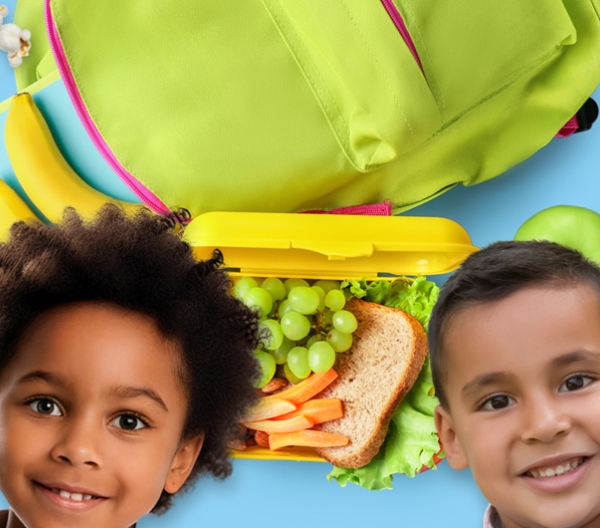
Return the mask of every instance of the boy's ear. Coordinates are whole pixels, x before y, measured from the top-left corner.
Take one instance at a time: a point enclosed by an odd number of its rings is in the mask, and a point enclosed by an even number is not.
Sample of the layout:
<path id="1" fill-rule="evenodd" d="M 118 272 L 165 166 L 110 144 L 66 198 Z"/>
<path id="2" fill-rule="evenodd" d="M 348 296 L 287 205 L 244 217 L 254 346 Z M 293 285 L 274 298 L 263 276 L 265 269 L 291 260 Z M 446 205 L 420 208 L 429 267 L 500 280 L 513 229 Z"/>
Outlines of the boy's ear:
<path id="1" fill-rule="evenodd" d="M 174 494 L 181 488 L 187 479 L 191 472 L 200 453 L 204 439 L 204 433 L 203 433 L 183 442 L 179 447 L 172 461 L 171 466 L 164 485 L 164 489 L 167 493 Z"/>
<path id="2" fill-rule="evenodd" d="M 447 461 L 453 469 L 460 470 L 467 468 L 469 464 L 455 431 L 453 421 L 449 412 L 440 405 L 435 408 L 434 417 L 437 432 L 445 452 Z"/>

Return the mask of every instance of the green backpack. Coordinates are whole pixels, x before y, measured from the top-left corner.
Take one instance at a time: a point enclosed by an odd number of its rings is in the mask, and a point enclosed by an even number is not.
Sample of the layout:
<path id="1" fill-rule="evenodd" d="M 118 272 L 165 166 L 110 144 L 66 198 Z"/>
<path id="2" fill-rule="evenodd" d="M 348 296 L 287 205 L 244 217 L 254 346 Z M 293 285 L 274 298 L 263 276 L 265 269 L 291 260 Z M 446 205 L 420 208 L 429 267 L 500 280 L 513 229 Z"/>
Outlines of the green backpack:
<path id="1" fill-rule="evenodd" d="M 442 0 L 414 2 L 410 0 L 246 0 L 234 3 L 214 0 L 168 3 L 151 0 L 46 0 L 45 13 L 49 44 L 33 40 L 30 62 L 16 73 L 20 90 L 55 67 L 47 46 L 51 48 L 67 90 L 88 133 L 111 167 L 145 203 L 161 214 L 182 206 L 194 216 L 211 210 L 283 212 L 333 208 L 392 200 L 395 213 L 414 207 L 461 183 L 471 185 L 490 179 L 523 160 L 548 143 L 585 102 L 600 83 L 600 0 Z M 19 2 L 15 22 L 34 31 L 41 25 L 41 4 Z"/>

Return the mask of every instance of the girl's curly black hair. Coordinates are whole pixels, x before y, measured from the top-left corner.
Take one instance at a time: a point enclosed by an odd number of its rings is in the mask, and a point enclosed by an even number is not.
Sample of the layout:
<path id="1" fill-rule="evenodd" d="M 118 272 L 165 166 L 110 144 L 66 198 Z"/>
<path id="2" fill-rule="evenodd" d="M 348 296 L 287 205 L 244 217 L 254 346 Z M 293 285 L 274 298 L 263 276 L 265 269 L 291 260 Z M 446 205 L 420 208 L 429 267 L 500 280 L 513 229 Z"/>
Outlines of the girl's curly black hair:
<path id="1" fill-rule="evenodd" d="M 223 262 L 221 253 L 216 250 L 211 259 L 199 262 L 194 259 L 190 246 L 173 235 L 174 222 L 144 209 L 130 219 L 116 205 L 105 205 L 91 223 L 84 222 L 73 209 L 66 209 L 61 225 L 49 226 L 39 222 L 19 222 L 13 225 L 9 243 L 0 244 L 0 369 L 12 357 L 24 332 L 35 319 L 51 308 L 73 302 L 90 301 L 107 302 L 151 317 L 165 336 L 179 344 L 184 366 L 182 379 L 189 397 L 188 415 L 182 438 L 190 438 L 201 432 L 205 433 L 204 445 L 193 470 L 183 489 L 188 488 L 203 473 L 224 479 L 231 471 L 227 443 L 247 407 L 255 401 L 256 395 L 252 383 L 258 375 L 258 366 L 253 355 L 257 342 L 257 315 L 230 294 L 231 283 L 226 273 L 219 269 Z M 170 507 L 172 496 L 164 491 L 152 512 L 163 513 Z"/>

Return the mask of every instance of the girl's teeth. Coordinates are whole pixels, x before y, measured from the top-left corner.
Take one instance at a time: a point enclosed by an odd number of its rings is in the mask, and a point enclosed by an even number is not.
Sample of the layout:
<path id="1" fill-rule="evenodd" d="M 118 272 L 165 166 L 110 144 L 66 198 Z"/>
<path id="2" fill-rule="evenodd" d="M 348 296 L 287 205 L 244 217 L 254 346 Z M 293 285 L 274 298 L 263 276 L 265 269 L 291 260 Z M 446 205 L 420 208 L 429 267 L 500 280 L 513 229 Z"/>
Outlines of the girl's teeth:
<path id="1" fill-rule="evenodd" d="M 67 491 L 54 488 L 52 491 L 58 494 L 62 497 L 76 501 L 89 500 L 94 496 L 88 494 L 74 493 L 67 492 Z"/>
<path id="2" fill-rule="evenodd" d="M 526 474 L 535 478 L 560 476 L 573 470 L 579 466 L 583 461 L 583 457 L 579 457 L 561 465 L 557 465 L 556 467 L 536 468 L 529 470 Z"/>

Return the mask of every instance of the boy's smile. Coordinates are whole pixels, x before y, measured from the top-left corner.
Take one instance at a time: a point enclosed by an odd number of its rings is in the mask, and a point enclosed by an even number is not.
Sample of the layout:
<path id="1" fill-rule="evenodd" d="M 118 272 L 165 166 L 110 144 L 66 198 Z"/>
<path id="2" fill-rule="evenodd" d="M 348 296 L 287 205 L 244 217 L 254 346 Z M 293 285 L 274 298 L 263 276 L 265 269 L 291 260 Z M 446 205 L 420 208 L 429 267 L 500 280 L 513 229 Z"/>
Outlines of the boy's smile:
<path id="1" fill-rule="evenodd" d="M 462 309 L 451 319 L 444 343 L 445 387 L 449 409 L 436 409 L 436 423 L 451 466 L 460 469 L 470 466 L 478 486 L 498 511 L 506 528 L 561 528 L 600 527 L 600 301 L 597 292 L 589 285 L 565 287 L 529 287 L 498 301 Z"/>
<path id="2" fill-rule="evenodd" d="M 198 455 L 203 439 L 181 442 L 187 409 L 187 399 L 178 370 L 178 353 L 175 345 L 162 336 L 150 318 L 109 304 L 79 303 L 53 309 L 41 316 L 26 333 L 13 357 L 0 373 L 0 488 L 11 505 L 8 527 L 47 528 L 83 527 L 128 528 L 153 508 L 164 489 L 172 494 L 183 484 Z"/>

